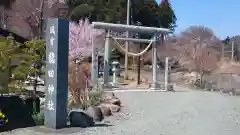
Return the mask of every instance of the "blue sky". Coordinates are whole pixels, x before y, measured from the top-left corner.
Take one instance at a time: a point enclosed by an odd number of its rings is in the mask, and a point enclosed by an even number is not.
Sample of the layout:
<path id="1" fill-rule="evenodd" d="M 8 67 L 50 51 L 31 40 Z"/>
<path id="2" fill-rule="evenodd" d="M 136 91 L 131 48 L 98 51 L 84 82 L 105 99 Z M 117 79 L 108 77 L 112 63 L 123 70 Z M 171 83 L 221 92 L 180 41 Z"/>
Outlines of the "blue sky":
<path id="1" fill-rule="evenodd" d="M 192 25 L 203 25 L 210 28 L 214 30 L 214 31 L 218 37 L 223 39 L 227 36 L 231 36 L 240 35 L 240 0 L 170 0 L 172 4 L 172 6 L 178 19 L 177 22 L 178 28 L 176 29 L 176 33 L 178 33 L 188 27 Z M 161 0 L 157 0 L 158 2 Z"/>

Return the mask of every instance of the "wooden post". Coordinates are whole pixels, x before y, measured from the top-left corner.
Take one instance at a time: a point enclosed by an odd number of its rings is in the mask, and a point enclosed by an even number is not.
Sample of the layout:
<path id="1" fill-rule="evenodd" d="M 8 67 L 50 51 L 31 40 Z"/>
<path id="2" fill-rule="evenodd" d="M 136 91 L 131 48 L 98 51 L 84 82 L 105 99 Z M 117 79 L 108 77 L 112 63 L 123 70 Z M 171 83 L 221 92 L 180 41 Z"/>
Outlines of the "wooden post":
<path id="1" fill-rule="evenodd" d="M 234 59 L 234 41 L 232 41 L 232 44 L 231 57 L 232 62 Z"/>
<path id="2" fill-rule="evenodd" d="M 165 88 L 166 92 L 168 89 L 168 74 L 169 76 L 168 71 L 168 57 L 166 57 L 165 62 L 165 79 L 164 81 L 165 83 L 164 82 L 165 86 L 164 84 Z"/>
<path id="3" fill-rule="evenodd" d="M 141 81 L 140 77 L 141 63 L 141 56 L 138 56 L 138 70 L 137 74 L 138 72 L 137 77 L 137 85 L 140 85 Z M 143 44 L 140 44 L 139 49 L 139 54 L 141 51 L 141 45 Z"/>

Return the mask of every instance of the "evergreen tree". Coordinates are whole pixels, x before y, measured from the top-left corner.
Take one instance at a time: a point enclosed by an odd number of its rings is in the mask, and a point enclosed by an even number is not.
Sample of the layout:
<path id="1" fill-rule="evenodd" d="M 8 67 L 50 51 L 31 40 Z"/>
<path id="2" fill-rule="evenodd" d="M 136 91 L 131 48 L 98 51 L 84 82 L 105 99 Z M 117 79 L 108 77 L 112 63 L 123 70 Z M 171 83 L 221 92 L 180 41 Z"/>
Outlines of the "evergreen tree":
<path id="1" fill-rule="evenodd" d="M 174 31 L 174 30 L 176 26 L 176 22 L 177 18 L 174 11 L 171 6 L 171 2 L 170 4 L 169 0 L 162 0 L 159 6 L 158 14 L 159 16 L 159 22 L 160 26 L 165 28 L 169 28 Z"/>
<path id="2" fill-rule="evenodd" d="M 122 4 L 125 0 L 112 0 L 108 1 L 102 0 L 67 0 L 67 3 L 69 7 L 69 18 L 73 21 L 78 21 L 87 17 L 88 17 L 90 21 L 94 21 L 113 22 L 118 22 L 122 20 L 121 15 L 123 13 L 122 9 L 126 9 L 127 8 L 122 7 L 126 5 Z"/>
<path id="3" fill-rule="evenodd" d="M 144 26 L 159 27 L 158 18 L 158 13 L 159 15 L 158 9 L 159 7 L 156 1 L 154 0 L 132 0 L 132 4 L 131 8 L 133 8 L 132 12 L 132 16 L 133 22 L 139 22 Z"/>
<path id="4" fill-rule="evenodd" d="M 69 13 L 69 18 L 74 21 L 77 21 L 82 19 L 86 17 L 88 17 L 90 21 L 98 21 L 116 23 L 121 23 L 125 24 L 126 23 L 127 13 L 127 0 L 116 0 L 118 1 L 112 0 L 107 1 L 103 0 L 68 0 L 67 3 L 69 7 L 70 12 Z M 155 0 L 131 0 L 131 23 L 136 24 L 134 23 L 139 22 L 144 26 L 160 27 L 159 17 L 161 17 L 161 11 L 160 7 Z"/>

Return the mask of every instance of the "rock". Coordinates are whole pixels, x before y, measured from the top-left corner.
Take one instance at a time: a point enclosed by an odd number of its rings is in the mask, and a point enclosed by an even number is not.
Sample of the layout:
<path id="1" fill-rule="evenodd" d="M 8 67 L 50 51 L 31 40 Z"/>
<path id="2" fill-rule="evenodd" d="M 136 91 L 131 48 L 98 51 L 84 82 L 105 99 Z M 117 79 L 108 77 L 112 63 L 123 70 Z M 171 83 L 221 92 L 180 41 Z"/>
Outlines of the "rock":
<path id="1" fill-rule="evenodd" d="M 93 118 L 94 121 L 102 121 L 104 118 L 103 114 L 100 107 L 96 106 L 91 106 L 87 108 L 86 113 Z"/>
<path id="2" fill-rule="evenodd" d="M 74 127 L 79 127 L 83 128 L 95 126 L 93 125 L 95 124 L 93 118 L 87 114 L 83 112 L 79 111 L 71 111 L 69 114 L 70 125 Z"/>
<path id="3" fill-rule="evenodd" d="M 121 106 L 121 102 L 118 98 L 114 98 L 112 99 L 111 99 L 104 101 L 104 103 L 113 104 L 114 105 Z"/>
<path id="4" fill-rule="evenodd" d="M 115 113 L 120 111 L 120 106 L 108 103 L 104 103 L 100 104 L 100 105 L 110 109 L 112 113 Z"/>
<path id="5" fill-rule="evenodd" d="M 109 100 L 113 98 L 116 98 L 113 92 L 105 92 L 103 95 L 103 100 Z"/>
<path id="6" fill-rule="evenodd" d="M 109 110 L 111 109 L 101 104 L 98 106 L 101 110 L 104 117 L 105 116 L 111 116 L 112 114 L 111 110 Z"/>

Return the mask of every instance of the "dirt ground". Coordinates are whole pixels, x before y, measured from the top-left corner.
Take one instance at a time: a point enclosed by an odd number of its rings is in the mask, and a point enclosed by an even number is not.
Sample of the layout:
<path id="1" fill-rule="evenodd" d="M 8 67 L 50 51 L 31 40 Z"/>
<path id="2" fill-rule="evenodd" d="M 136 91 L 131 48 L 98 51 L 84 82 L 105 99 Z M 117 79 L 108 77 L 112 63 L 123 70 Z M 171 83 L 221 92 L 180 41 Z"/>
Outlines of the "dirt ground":
<path id="1" fill-rule="evenodd" d="M 240 98 L 235 96 L 230 96 L 214 92 L 199 91 L 195 91 L 185 88 L 178 88 L 177 92 L 149 92 L 137 91 L 114 92 L 120 98 L 124 106 L 120 113 L 118 113 L 113 116 L 106 118 L 103 123 L 98 124 L 98 126 L 84 129 L 78 128 L 68 128 L 57 131 L 48 130 L 42 127 L 37 127 L 20 129 L 10 132 L 0 133 L 2 135 L 43 135 L 41 134 L 50 135 L 86 135 L 90 134 L 97 135 L 147 135 L 145 134 L 154 135 L 238 135 L 240 131 L 240 105 L 239 107 Z"/>

